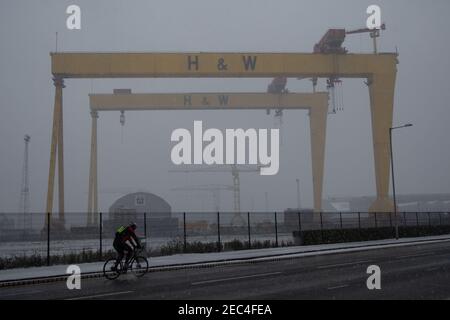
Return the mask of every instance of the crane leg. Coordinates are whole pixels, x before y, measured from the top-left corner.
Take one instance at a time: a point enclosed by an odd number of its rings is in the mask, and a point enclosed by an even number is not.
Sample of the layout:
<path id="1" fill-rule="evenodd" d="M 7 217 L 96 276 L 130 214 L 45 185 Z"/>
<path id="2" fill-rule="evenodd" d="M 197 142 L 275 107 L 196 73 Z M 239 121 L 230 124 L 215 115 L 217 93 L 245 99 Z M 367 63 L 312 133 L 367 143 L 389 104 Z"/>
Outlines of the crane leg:
<path id="1" fill-rule="evenodd" d="M 314 204 L 314 211 L 319 213 L 322 209 L 322 200 L 323 184 L 324 170 L 325 154 L 326 132 L 328 109 L 328 105 L 322 105 L 311 108 L 310 117 L 310 125 L 311 147 L 312 160 L 313 182 Z"/>
<path id="2" fill-rule="evenodd" d="M 369 85 L 371 109 L 373 145 L 374 151 L 376 187 L 377 197 L 375 201 L 371 206 L 369 212 L 392 212 L 394 208 L 393 202 L 389 196 L 390 168 L 390 157 L 389 130 L 392 126 L 393 118 L 393 108 L 395 83 L 396 73 L 386 74 L 375 74 L 372 79 L 369 79 Z"/>
<path id="3" fill-rule="evenodd" d="M 54 185 L 56 166 L 56 153 L 60 134 L 62 134 L 62 130 L 59 130 L 62 108 L 62 90 L 64 86 L 63 78 L 53 78 L 55 89 L 55 95 L 53 116 L 52 135 L 51 139 L 50 156 L 49 168 L 48 185 L 46 207 L 46 221 L 45 225 L 47 225 L 49 216 L 51 216 L 53 208 Z"/>
<path id="4" fill-rule="evenodd" d="M 59 222 L 64 225 L 65 218 L 64 187 L 64 149 L 63 126 L 63 109 L 62 92 L 62 88 L 64 88 L 64 85 L 61 81 L 60 87 L 61 93 L 59 96 L 59 100 L 60 110 L 59 115 L 58 138 L 58 145 L 57 149 L 58 153 L 58 195 L 59 217 Z"/>
<path id="5" fill-rule="evenodd" d="M 97 209 L 96 204 L 96 196 L 97 190 L 96 185 L 97 167 L 96 169 L 97 158 L 96 160 L 97 154 L 97 123 L 98 113 L 94 110 L 91 114 L 92 121 L 91 136 L 90 166 L 89 175 L 89 187 L 88 202 L 87 225 L 89 226 L 93 224 L 93 212 L 96 212 Z"/>

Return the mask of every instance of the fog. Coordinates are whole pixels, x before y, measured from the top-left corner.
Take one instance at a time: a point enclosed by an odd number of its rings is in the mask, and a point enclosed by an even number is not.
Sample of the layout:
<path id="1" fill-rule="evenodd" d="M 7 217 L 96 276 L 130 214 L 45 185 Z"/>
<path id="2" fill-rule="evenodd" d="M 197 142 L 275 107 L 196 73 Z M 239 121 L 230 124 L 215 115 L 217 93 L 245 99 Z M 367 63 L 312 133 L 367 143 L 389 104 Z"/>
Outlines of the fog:
<path id="1" fill-rule="evenodd" d="M 1 0 L 0 8 L 0 212 L 16 212 L 19 208 L 25 133 L 31 136 L 29 156 L 30 192 L 30 211 L 44 212 L 46 200 L 54 93 L 49 53 L 56 50 L 56 32 L 58 32 L 57 51 L 160 51 L 183 52 L 187 51 L 250 52 L 311 52 L 326 30 L 334 27 L 352 29 L 365 27 L 366 9 L 374 1 L 286 1 L 228 1 L 194 0 L 189 1 L 111 0 L 43 1 Z M 382 10 L 382 19 L 388 27 L 379 40 L 379 52 L 400 52 L 394 110 L 394 125 L 413 123 L 414 127 L 394 132 L 394 149 L 397 192 L 401 194 L 422 193 L 450 193 L 449 91 L 450 51 L 448 39 L 450 3 L 446 0 L 424 1 L 376 1 Z M 119 112 L 102 112 L 98 121 L 99 207 L 104 212 L 122 194 L 144 189 L 165 198 L 175 211 L 214 210 L 211 193 L 171 191 L 176 187 L 210 184 L 232 184 L 231 173 L 171 173 L 167 171 L 175 168 L 170 159 L 172 131 L 178 128 L 192 129 L 194 120 L 201 120 L 209 128 L 275 128 L 274 114 L 266 115 L 265 111 L 138 111 L 125 113 L 126 121 L 123 129 L 119 122 Z M 85 211 L 87 207 L 90 137 L 89 93 L 111 93 L 114 88 L 129 88 L 136 92 L 265 92 L 270 79 L 116 79 L 65 80 L 64 101 L 66 211 Z M 375 180 L 368 90 L 362 79 L 343 79 L 344 110 L 329 115 L 328 119 L 323 197 L 340 196 L 375 196 Z M 312 187 L 309 119 L 306 111 L 284 111 L 282 128 L 283 143 L 280 149 L 280 169 L 276 176 L 261 176 L 257 173 L 241 173 L 241 210 L 257 211 L 266 209 L 264 193 L 268 192 L 269 210 L 283 210 L 297 205 L 296 178 L 300 178 L 302 206 L 312 207 Z M 348 36 L 344 45 L 351 53 L 372 52 L 372 41 L 367 34 Z M 71 4 L 80 5 L 82 12 L 82 30 L 67 30 L 65 9 Z M 292 92 L 311 92 L 310 80 L 289 79 L 287 87 Z M 232 193 L 225 191 L 221 197 L 222 210 L 233 210 Z M 319 91 L 327 90 L 323 78 L 318 87 Z"/>

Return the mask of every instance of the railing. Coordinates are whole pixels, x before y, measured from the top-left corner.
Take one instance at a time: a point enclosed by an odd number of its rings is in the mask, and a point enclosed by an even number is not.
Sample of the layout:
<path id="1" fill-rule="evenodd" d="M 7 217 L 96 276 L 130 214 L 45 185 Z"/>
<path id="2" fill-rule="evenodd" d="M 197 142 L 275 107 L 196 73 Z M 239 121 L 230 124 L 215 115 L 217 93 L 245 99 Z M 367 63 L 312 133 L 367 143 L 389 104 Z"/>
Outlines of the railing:
<path id="1" fill-rule="evenodd" d="M 120 214 L 98 213 L 90 225 L 86 225 L 87 213 L 66 213 L 63 219 L 43 213 L 22 214 L 14 213 L 0 213 L 0 262 L 8 259 L 35 258 L 35 264 L 50 264 L 54 262 L 70 260 L 100 260 L 113 251 L 112 244 L 116 229 L 121 225 L 136 221 L 138 227 L 137 232 L 146 242 L 149 255 L 160 255 L 187 252 L 201 252 L 285 246 L 299 244 L 293 236 L 294 232 L 299 234 L 314 230 L 321 235 L 321 239 L 326 239 L 328 230 L 342 230 L 351 229 L 358 230 L 363 241 L 366 229 L 393 230 L 387 234 L 395 237 L 395 215 L 388 213 L 338 212 L 319 213 L 287 211 L 286 212 L 256 213 L 244 212 L 239 214 L 226 212 L 196 213 L 124 213 Z M 418 227 L 427 227 L 450 226 L 450 212 L 403 212 L 397 214 L 399 229 L 416 228 L 417 236 L 421 235 Z"/>

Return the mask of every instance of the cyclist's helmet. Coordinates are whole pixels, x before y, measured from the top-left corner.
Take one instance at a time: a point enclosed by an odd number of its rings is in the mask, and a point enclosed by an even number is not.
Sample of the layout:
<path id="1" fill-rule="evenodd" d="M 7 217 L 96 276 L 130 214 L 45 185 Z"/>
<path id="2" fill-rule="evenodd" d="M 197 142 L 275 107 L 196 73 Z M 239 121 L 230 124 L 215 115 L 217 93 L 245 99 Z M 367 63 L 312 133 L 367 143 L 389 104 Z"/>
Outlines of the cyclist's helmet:
<path id="1" fill-rule="evenodd" d="M 129 226 L 134 230 L 136 230 L 137 226 L 135 222 L 131 222 Z"/>

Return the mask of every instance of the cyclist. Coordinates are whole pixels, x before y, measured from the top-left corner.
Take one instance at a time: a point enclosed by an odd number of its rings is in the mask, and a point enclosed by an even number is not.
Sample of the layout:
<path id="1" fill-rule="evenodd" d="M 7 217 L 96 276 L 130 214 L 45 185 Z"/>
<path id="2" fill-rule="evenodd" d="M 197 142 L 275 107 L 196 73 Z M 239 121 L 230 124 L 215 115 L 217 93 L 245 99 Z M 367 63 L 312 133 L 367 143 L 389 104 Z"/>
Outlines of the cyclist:
<path id="1" fill-rule="evenodd" d="M 113 242 L 113 246 L 115 250 L 116 250 L 118 254 L 115 265 L 110 269 L 114 271 L 117 270 L 117 267 L 124 256 L 125 252 L 127 252 L 125 263 L 125 270 L 128 266 L 128 263 L 132 256 L 133 251 L 142 247 L 140 241 L 135 232 L 137 228 L 136 223 L 132 222 L 127 227 L 121 226 L 116 230 L 115 238 Z"/>

